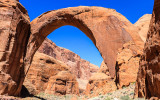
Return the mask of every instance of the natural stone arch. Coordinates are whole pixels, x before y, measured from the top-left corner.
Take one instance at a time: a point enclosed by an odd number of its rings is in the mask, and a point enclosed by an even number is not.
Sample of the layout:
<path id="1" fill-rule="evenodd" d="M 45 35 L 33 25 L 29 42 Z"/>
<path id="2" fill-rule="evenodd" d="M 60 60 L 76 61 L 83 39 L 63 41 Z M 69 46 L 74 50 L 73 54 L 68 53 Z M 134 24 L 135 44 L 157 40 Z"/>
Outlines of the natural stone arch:
<path id="1" fill-rule="evenodd" d="M 88 36 L 93 42 L 101 54 L 105 62 L 109 68 L 110 73 L 113 78 L 115 75 L 115 67 L 116 60 L 117 50 L 122 47 L 123 43 L 127 42 L 131 40 L 136 40 L 137 45 L 143 43 L 138 34 L 136 34 L 130 29 L 135 29 L 133 28 L 128 28 L 133 26 L 132 25 L 125 17 L 118 13 L 114 10 L 100 7 L 70 7 L 72 8 L 68 8 L 52 11 L 47 12 L 38 17 L 31 22 L 31 33 L 28 44 L 24 65 L 26 75 L 32 60 L 34 54 L 39 47 L 47 36 L 48 35 L 53 31 L 58 28 L 65 25 L 70 25 L 74 26 L 78 28 Z"/>
<path id="2" fill-rule="evenodd" d="M 139 47 L 144 45 L 134 27 L 125 17 L 118 13 L 114 10 L 100 7 L 75 7 L 52 11 L 45 13 L 34 20 L 30 23 L 28 14 L 26 9 L 16 0 L 1 0 L 0 19 L 0 50 L 0 93 L 1 95 L 5 94 L 19 96 L 23 82 L 28 69 L 32 61 L 32 58 L 34 54 L 43 41 L 46 36 L 52 31 L 61 26 L 66 25 L 71 25 L 77 27 L 81 30 L 93 41 L 95 45 L 99 50 L 105 62 L 109 68 L 112 78 L 114 75 L 114 68 L 116 61 L 116 57 L 117 49 L 122 47 L 122 44 L 128 41 L 133 40 Z"/>

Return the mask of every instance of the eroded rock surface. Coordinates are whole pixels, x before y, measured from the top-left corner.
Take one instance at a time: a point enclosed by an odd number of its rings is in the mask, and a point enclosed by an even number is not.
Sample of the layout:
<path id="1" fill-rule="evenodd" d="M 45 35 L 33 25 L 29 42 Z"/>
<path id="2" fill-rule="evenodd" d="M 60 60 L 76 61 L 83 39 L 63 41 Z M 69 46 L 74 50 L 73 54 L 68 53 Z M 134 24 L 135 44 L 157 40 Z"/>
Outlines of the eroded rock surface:
<path id="1" fill-rule="evenodd" d="M 78 95 L 79 93 L 79 88 L 78 83 L 76 79 L 76 76 L 67 71 L 63 71 L 59 72 L 56 76 L 52 76 L 49 80 L 47 88 L 45 92 L 46 93 L 50 94 L 63 95 L 70 94 L 74 94 Z"/>
<path id="2" fill-rule="evenodd" d="M 99 67 L 95 65 L 94 65 L 87 61 L 83 59 L 81 59 L 81 57 L 73 52 L 69 50 L 58 46 L 50 40 L 49 39 L 45 39 L 45 40 L 42 44 L 38 50 L 40 52 L 48 55 L 51 56 L 56 59 L 61 61 L 70 67 L 69 69 L 78 79 L 82 79 L 87 80 L 91 77 L 92 73 L 94 73 L 98 71 Z"/>
<path id="3" fill-rule="evenodd" d="M 136 45 L 131 41 L 129 42 L 124 44 L 122 49 L 119 49 L 118 55 L 117 57 L 116 72 L 116 83 L 118 88 L 121 89 L 123 87 L 129 86 L 131 83 L 135 83 L 137 78 L 137 76 L 139 65 L 140 57 L 142 53 L 142 51 L 138 49 Z"/>
<path id="4" fill-rule="evenodd" d="M 148 99 L 152 97 L 158 97 L 160 100 L 160 1 L 158 0 L 154 0 L 154 7 L 151 21 L 148 34 L 147 33 L 147 38 L 144 49 L 143 55 L 141 56 L 139 72 L 138 71 L 138 76 L 136 84 L 135 95 L 135 97 L 144 97 Z"/>
<path id="5" fill-rule="evenodd" d="M 115 83 L 113 79 L 110 79 L 112 78 L 104 73 L 94 73 L 96 74 L 92 74 L 94 75 L 90 77 L 92 78 L 90 78 L 86 88 L 85 94 L 91 97 L 92 97 L 105 94 L 116 90 L 117 88 Z"/>
<path id="6" fill-rule="evenodd" d="M 72 7 L 58 10 L 50 11 L 45 13 L 33 20 L 30 25 L 29 18 L 27 12 L 23 6 L 16 0 L 1 0 L 0 3 L 1 7 L 0 12 L 0 24 L 1 22 L 0 30 L 1 34 L 0 35 L 0 76 L 1 83 L 0 84 L 0 94 L 15 95 L 19 95 L 25 76 L 27 73 L 31 64 L 33 56 L 47 36 L 53 31 L 58 28 L 65 25 L 71 25 L 76 27 L 83 31 L 93 42 L 100 52 L 101 53 L 105 63 L 108 66 L 111 77 L 114 78 L 115 76 L 115 67 L 117 56 L 118 49 L 122 47 L 124 43 L 128 42 L 132 39 L 139 48 L 143 48 L 143 42 L 139 36 L 135 28 L 125 17 L 118 13 L 114 10 L 100 7 Z M 82 72 L 77 74 L 81 77 Z"/>
<path id="7" fill-rule="evenodd" d="M 110 76 L 108 67 L 107 66 L 104 62 L 103 60 L 100 67 L 101 68 L 97 71 L 100 73 L 103 73 L 107 75 L 108 76 Z"/>
<path id="8" fill-rule="evenodd" d="M 115 77 L 115 69 L 114 67 L 116 63 L 117 52 L 119 48 L 121 48 L 124 43 L 129 41 L 132 40 L 136 43 L 137 46 L 142 46 L 143 42 L 138 34 L 135 30 L 134 26 L 123 16 L 112 9 L 110 9 L 99 7 L 86 7 L 82 6 L 80 7 L 73 7 L 47 12 L 38 17 L 31 22 L 31 29 L 32 33 L 30 38 L 27 50 L 25 66 L 26 70 L 28 69 L 29 65 L 30 62 L 31 64 L 31 59 L 36 51 L 40 46 L 44 40 L 47 36 L 49 34 L 56 29 L 62 26 L 66 25 L 70 25 L 74 26 L 78 28 L 82 31 L 91 39 L 102 55 L 104 59 L 104 61 L 107 65 L 108 66 L 111 77 Z"/>
<path id="9" fill-rule="evenodd" d="M 138 28 L 138 32 L 140 36 L 145 43 L 147 36 L 147 35 L 149 28 L 150 21 L 152 16 L 151 14 L 146 14 L 140 18 L 134 25 Z"/>
<path id="10" fill-rule="evenodd" d="M 26 77 L 24 82 L 24 86 L 27 88 L 30 93 L 35 95 L 42 92 L 45 93 L 58 95 L 73 94 L 79 94 L 79 88 L 78 83 L 76 80 L 76 76 L 69 71 L 69 67 L 65 64 L 62 62 L 55 59 L 54 58 L 41 53 L 37 52 L 34 57 L 33 60 L 32 64 L 28 73 Z"/>
<path id="11" fill-rule="evenodd" d="M 14 95 L 18 96 L 20 92 L 23 81 L 25 76 L 24 75 L 24 67 L 23 65 L 25 53 L 30 32 L 30 24 L 29 17 L 27 11 L 18 1 L 19 0 L 1 0 L 0 3 L 0 93 L 1 95 L 5 94 L 10 95 Z"/>

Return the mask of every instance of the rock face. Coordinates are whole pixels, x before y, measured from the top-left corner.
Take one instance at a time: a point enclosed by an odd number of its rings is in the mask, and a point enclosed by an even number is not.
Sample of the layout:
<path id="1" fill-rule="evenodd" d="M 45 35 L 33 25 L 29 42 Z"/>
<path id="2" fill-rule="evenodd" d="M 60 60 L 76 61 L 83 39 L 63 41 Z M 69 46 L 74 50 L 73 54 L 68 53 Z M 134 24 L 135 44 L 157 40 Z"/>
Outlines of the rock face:
<path id="1" fill-rule="evenodd" d="M 80 58 L 80 56 L 69 50 L 61 47 L 56 46 L 56 44 L 51 41 L 52 40 L 46 39 L 45 40 L 42 44 L 38 50 L 40 52 L 48 55 L 51 56 L 56 59 L 61 61 L 70 67 L 69 69 L 78 79 L 82 79 L 87 80 L 91 77 L 91 74 L 97 72 L 99 68 L 98 66 L 94 65 L 89 62 L 85 60 Z"/>
<path id="2" fill-rule="evenodd" d="M 87 95 L 91 97 L 97 96 L 101 94 L 105 94 L 109 92 L 115 91 L 117 88 L 113 78 L 110 77 L 109 70 L 107 66 L 104 62 L 103 60 L 100 67 L 100 68 L 97 73 L 94 73 L 89 80 L 89 81 L 86 88 L 85 93 Z"/>
<path id="3" fill-rule="evenodd" d="M 134 24 L 138 29 L 138 32 L 143 41 L 145 42 L 147 37 L 147 33 L 149 29 L 149 26 L 152 15 L 151 14 L 147 14 L 143 16 Z"/>
<path id="4" fill-rule="evenodd" d="M 100 67 L 101 68 L 97 71 L 100 73 L 103 73 L 107 75 L 108 76 L 110 76 L 108 67 L 107 66 L 104 62 L 103 60 Z"/>
<path id="5" fill-rule="evenodd" d="M 30 24 L 29 17 L 27 13 L 27 10 L 17 1 L 19 0 L 1 0 L 0 3 L 0 94 L 17 95 L 15 96 L 19 95 L 24 78 L 24 67 L 23 65 L 25 53 L 27 46 L 28 39 L 30 34 Z"/>
<path id="6" fill-rule="evenodd" d="M 52 57 L 46 55 L 41 53 L 37 52 L 34 57 L 33 60 L 32 64 L 28 73 L 26 77 L 24 82 L 24 86 L 28 89 L 29 93 L 36 95 L 37 94 L 41 92 L 52 94 L 61 95 L 70 94 L 74 94 L 78 95 L 79 94 L 79 90 L 78 83 L 76 80 L 76 76 L 69 71 L 69 67 L 60 61 L 57 60 Z"/>
<path id="7" fill-rule="evenodd" d="M 45 93 L 54 94 L 60 95 L 73 94 L 77 94 L 78 96 L 79 92 L 79 88 L 78 83 L 75 76 L 69 72 L 67 71 L 63 71 L 59 72 L 56 76 L 52 76 L 49 80 L 49 82 L 46 90 Z"/>
<path id="8" fill-rule="evenodd" d="M 91 97 L 105 94 L 116 90 L 117 88 L 115 83 L 111 77 L 106 75 L 107 74 L 101 73 L 96 73 L 92 76 L 91 77 L 87 85 L 87 87 L 85 93 L 87 95 Z"/>
<path id="9" fill-rule="evenodd" d="M 118 55 L 117 57 L 116 72 L 116 82 L 117 86 L 119 89 L 123 87 L 123 86 L 125 87 L 130 85 L 130 83 L 136 82 L 137 76 L 139 65 L 140 56 L 142 52 L 142 51 L 138 49 L 136 45 L 131 41 L 129 42 L 124 44 L 122 49 L 119 49 Z"/>
<path id="10" fill-rule="evenodd" d="M 160 100 L 160 34 L 160 2 L 159 0 L 155 0 L 154 5 L 154 7 L 151 21 L 148 34 L 147 35 L 147 39 L 145 44 L 144 51 L 143 55 L 141 56 L 139 72 L 138 73 L 137 81 L 136 86 L 135 93 L 135 97 L 146 97 L 144 98 L 158 97 Z"/>

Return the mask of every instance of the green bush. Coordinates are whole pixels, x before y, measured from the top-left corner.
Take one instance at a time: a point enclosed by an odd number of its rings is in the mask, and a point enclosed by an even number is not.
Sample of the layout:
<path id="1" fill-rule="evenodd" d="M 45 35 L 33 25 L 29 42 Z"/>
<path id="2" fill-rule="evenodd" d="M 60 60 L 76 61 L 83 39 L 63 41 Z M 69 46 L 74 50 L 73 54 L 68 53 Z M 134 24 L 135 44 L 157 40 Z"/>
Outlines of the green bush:
<path id="1" fill-rule="evenodd" d="M 106 97 L 105 100 L 112 100 L 108 97 Z"/>
<path id="2" fill-rule="evenodd" d="M 127 96 L 123 96 L 119 99 L 124 100 L 131 100 L 128 95 Z"/>

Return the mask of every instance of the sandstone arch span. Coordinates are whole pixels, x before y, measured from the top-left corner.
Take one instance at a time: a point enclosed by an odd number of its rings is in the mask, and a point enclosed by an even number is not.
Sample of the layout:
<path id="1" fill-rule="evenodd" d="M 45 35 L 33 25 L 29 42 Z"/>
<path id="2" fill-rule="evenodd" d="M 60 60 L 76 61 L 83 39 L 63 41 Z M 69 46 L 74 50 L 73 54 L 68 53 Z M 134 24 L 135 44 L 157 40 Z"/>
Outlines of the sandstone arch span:
<path id="1" fill-rule="evenodd" d="M 33 58 L 34 54 L 48 34 L 49 34 L 56 29 L 62 26 L 66 25 L 70 25 L 74 26 L 78 28 L 86 34 L 93 42 L 98 49 L 102 56 L 109 69 L 111 76 L 114 77 L 115 70 L 114 68 L 116 61 L 116 55 L 118 48 L 121 48 L 124 43 L 132 40 L 141 48 L 143 42 L 133 26 L 125 17 L 118 13 L 114 10 L 100 7 L 74 7 L 68 8 L 52 11 L 47 12 L 38 17 L 30 23 L 28 14 L 24 7 L 16 0 L 2 0 L 0 3 L 0 17 L 0 21 L 1 25 L 0 30 L 0 59 L 0 94 L 19 95 L 23 82 Z"/>
<path id="2" fill-rule="evenodd" d="M 47 12 L 41 15 L 35 19 L 31 22 L 31 34 L 28 45 L 25 61 L 25 71 L 27 72 L 28 69 L 32 58 L 35 52 L 42 43 L 43 41 L 47 36 L 49 34 L 56 29 L 62 26 L 66 25 L 70 25 L 74 26 L 78 28 L 86 34 L 93 42 L 100 52 L 105 62 L 109 67 L 111 76 L 114 77 L 115 71 L 114 67 L 116 62 L 116 57 L 117 49 L 121 47 L 123 43 L 127 42 L 133 39 L 135 39 L 133 34 L 130 34 L 128 30 L 127 32 L 126 25 L 128 26 L 132 24 L 125 18 L 125 17 L 118 13 L 114 10 L 100 7 L 85 7 L 81 6 L 83 7 L 74 7 L 68 8 L 52 11 Z M 138 41 L 141 41 L 140 37 Z"/>

